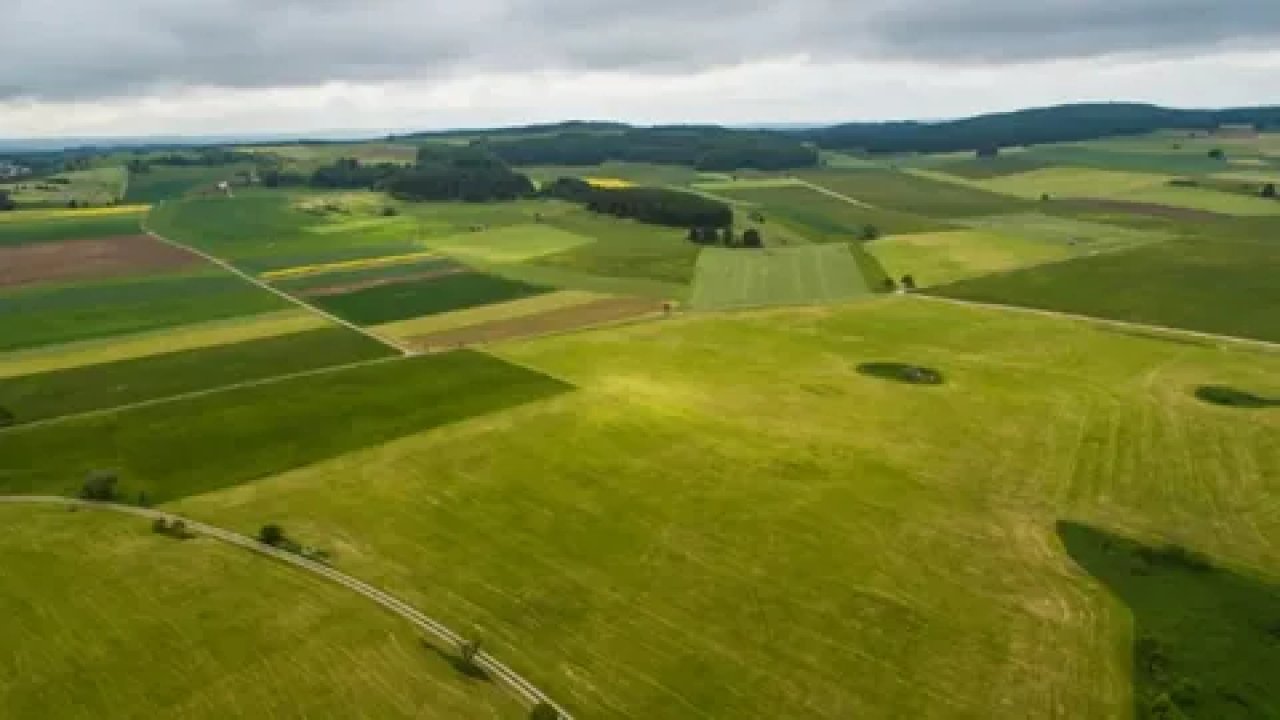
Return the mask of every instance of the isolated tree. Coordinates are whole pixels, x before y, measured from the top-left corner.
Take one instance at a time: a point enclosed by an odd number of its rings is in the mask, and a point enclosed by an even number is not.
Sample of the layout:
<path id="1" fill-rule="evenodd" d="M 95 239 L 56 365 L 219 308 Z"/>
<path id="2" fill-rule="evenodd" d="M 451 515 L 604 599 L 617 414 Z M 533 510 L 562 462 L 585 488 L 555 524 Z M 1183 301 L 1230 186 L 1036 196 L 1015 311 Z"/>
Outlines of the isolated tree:
<path id="1" fill-rule="evenodd" d="M 1048 202 L 1052 199 L 1051 198 L 1050 194 L 1046 193 L 1042 193 L 1041 197 L 1040 198 L 1041 202 Z"/>
<path id="2" fill-rule="evenodd" d="M 4 407 L 0 407 L 0 428 L 11 426 L 16 423 L 17 418 L 13 413 Z"/>
<path id="3" fill-rule="evenodd" d="M 883 283 L 883 290 L 887 293 L 891 293 L 896 291 L 898 286 L 894 279 L 890 277 L 886 277 Z"/>
<path id="4" fill-rule="evenodd" d="M 261 528 L 258 535 L 258 539 L 261 543 L 272 546 L 278 546 L 285 541 L 285 534 L 283 528 L 276 524 L 267 524 Z"/>
<path id="5" fill-rule="evenodd" d="M 482 650 L 482 641 L 478 638 L 462 641 L 459 647 L 459 654 L 462 661 L 465 666 L 473 671 L 480 669 L 477 662 Z"/>
<path id="6" fill-rule="evenodd" d="M 999 147 L 995 145 L 989 145 L 978 148 L 976 152 L 976 157 L 984 159 L 996 158 L 999 154 Z"/>
<path id="7" fill-rule="evenodd" d="M 913 291 L 917 289 L 915 280 L 912 275 L 904 275 L 902 278 L 900 283 L 902 288 L 907 291 Z"/>
<path id="8" fill-rule="evenodd" d="M 1265 198 L 1277 198 L 1277 189 L 1275 183 L 1268 183 L 1261 189 L 1261 196 Z"/>
<path id="9" fill-rule="evenodd" d="M 864 226 L 859 232 L 858 239 L 865 242 L 875 240 L 880 237 L 880 229 L 874 225 L 869 224 Z"/>
<path id="10" fill-rule="evenodd" d="M 763 239 L 762 234 L 758 229 L 752 228 L 744 231 L 742 238 L 742 243 L 744 247 L 751 248 L 763 248 Z"/>
<path id="11" fill-rule="evenodd" d="M 1212 159 L 1219 160 L 1225 159 L 1225 153 L 1222 149 L 1218 148 L 1214 148 L 1208 152 L 1208 157 Z"/>
<path id="12" fill-rule="evenodd" d="M 80 497 L 86 500 L 102 502 L 108 502 L 116 499 L 116 487 L 118 483 L 118 476 L 113 471 L 97 470 L 90 473 L 85 479 L 80 492 Z"/>
<path id="13" fill-rule="evenodd" d="M 688 234 L 688 241 L 697 244 L 701 244 L 702 239 L 701 234 L 701 229 L 696 227 L 690 227 Z"/>
<path id="14" fill-rule="evenodd" d="M 554 706 L 546 702 L 540 702 L 533 707 L 529 715 L 529 720 L 559 720 L 561 716 Z"/>

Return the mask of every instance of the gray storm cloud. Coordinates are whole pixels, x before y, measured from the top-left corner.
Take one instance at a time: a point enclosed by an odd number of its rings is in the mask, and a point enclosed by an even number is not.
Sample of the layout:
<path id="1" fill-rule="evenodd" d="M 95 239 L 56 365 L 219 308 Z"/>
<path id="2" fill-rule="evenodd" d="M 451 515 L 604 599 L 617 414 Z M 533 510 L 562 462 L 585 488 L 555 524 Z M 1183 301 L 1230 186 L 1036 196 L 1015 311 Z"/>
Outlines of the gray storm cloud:
<path id="1" fill-rule="evenodd" d="M 468 71 L 601 70 L 680 72 L 799 54 L 825 59 L 910 59 L 928 62 L 1006 63 L 1112 54 L 1190 55 L 1212 48 L 1259 45 L 1280 38 L 1280 0 L 720 0 L 467 0 L 451 3 L 416 0 L 116 0 L 108 4 L 97 0 L 19 0 L 2 12 L 7 61 L 0 64 L 0 99 L 87 100 L 150 93 L 170 86 L 252 88 L 312 85 L 330 81 L 368 82 L 414 80 Z"/>

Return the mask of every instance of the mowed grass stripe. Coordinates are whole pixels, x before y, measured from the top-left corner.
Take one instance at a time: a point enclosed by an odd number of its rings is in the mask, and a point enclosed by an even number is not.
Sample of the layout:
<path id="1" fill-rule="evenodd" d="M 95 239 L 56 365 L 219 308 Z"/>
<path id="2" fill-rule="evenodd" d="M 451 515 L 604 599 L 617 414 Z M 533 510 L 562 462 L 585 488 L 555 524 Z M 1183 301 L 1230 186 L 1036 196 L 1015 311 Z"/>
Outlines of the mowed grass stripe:
<path id="1" fill-rule="evenodd" d="M 6 408 L 19 424 L 140 402 L 238 383 L 386 357 L 392 353 L 385 345 L 348 329 L 335 326 L 287 335 L 156 355 L 0 380 L 0 407 Z"/>
<path id="2" fill-rule="evenodd" d="M 113 413 L 86 416 L 29 428 L 17 427 L 0 433 L 5 458 L 0 466 L 0 494 L 75 494 L 85 473 L 109 467 L 120 472 L 123 492 L 131 496 L 141 491 L 157 503 L 244 483 L 426 429 L 562 393 L 570 387 L 559 381 L 480 353 L 464 351 L 363 365 L 154 404 Z"/>
<path id="3" fill-rule="evenodd" d="M 411 319 L 375 326 L 370 328 L 379 334 L 403 338 L 441 332 L 495 321 L 529 316 L 549 311 L 582 305 L 611 297 L 603 294 L 583 291 L 565 290 L 461 310 Z"/>
<path id="4" fill-rule="evenodd" d="M 423 646 L 415 630 L 354 593 L 277 562 L 208 539 L 178 541 L 153 533 L 145 520 L 110 513 L 27 506 L 0 506 L 0 555 L 5 561 L 0 577 L 0 675 L 0 707 L 6 720 L 93 720 L 117 717 L 172 717 L 187 720 L 306 717 L 321 720 L 358 717 L 431 720 L 517 718 L 522 713 L 515 700 L 498 685 L 466 681 L 444 657 Z"/>
<path id="5" fill-rule="evenodd" d="M 1066 259 L 1075 255 L 1070 246 L 981 231 L 952 231 L 948 232 L 902 235 L 879 239 L 866 245 L 867 250 L 879 260 L 889 275 L 897 279 L 910 274 L 918 287 L 941 285 L 959 280 Z"/>
<path id="6" fill-rule="evenodd" d="M 128 360 L 162 354 L 194 350 L 298 333 L 328 327 L 333 325 L 315 312 L 293 309 L 214 321 L 100 340 L 84 341 L 9 353 L 0 355 L 0 379 Z"/>
<path id="7" fill-rule="evenodd" d="M 699 258 L 697 275 L 690 304 L 695 309 L 704 310 L 842 301 L 865 295 L 870 292 L 859 266 L 847 245 L 829 244 L 757 250 L 704 249 Z"/>
<path id="8" fill-rule="evenodd" d="M 345 294 L 310 298 L 313 304 L 348 321 L 362 325 L 379 325 L 421 316 L 458 310 L 547 293 L 549 289 L 502 277 L 474 272 L 463 272 L 432 278 L 402 283 L 382 285 Z"/>
<path id="9" fill-rule="evenodd" d="M 275 282 L 299 277 L 341 272 L 362 270 L 413 263 L 439 257 L 433 250 L 395 255 L 356 259 L 294 267 L 262 273 L 260 277 L 264 280 Z"/>

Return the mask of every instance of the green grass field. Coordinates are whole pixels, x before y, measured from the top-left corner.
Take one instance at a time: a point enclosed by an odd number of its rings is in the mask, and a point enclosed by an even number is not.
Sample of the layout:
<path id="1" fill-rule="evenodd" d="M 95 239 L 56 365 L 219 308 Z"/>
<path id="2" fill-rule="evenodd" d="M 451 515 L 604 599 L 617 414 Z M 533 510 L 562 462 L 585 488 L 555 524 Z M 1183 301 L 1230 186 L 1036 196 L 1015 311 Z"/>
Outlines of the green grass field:
<path id="1" fill-rule="evenodd" d="M 285 301 L 232 275 L 220 272 L 204 271 L 194 274 L 162 275 L 62 286 L 45 286 L 20 291 L 0 292 L 0 352 L 77 341 L 103 338 L 286 309 Z"/>
<path id="2" fill-rule="evenodd" d="M 524 283 L 497 276 L 474 272 L 462 272 L 427 279 L 374 287 L 340 295 L 331 295 L 311 298 L 314 304 L 351 322 L 366 325 L 376 325 L 496 303 L 537 295 L 549 291 L 545 288 Z"/>
<path id="3" fill-rule="evenodd" d="M 128 202 L 151 203 L 177 199 L 197 190 L 214 190 L 219 182 L 233 180 L 238 172 L 253 170 L 253 165 L 245 163 L 216 166 L 173 166 L 153 165 L 145 173 L 130 173 L 127 197 Z"/>
<path id="4" fill-rule="evenodd" d="M 0 379 L 0 403 L 20 424 L 272 377 L 386 357 L 394 353 L 386 346 L 346 328 L 334 327 L 207 348 L 202 348 L 37 374 Z"/>
<path id="5" fill-rule="evenodd" d="M 808 171 L 800 173 L 800 177 L 815 184 L 878 207 L 938 219 L 946 219 L 1017 212 L 1027 204 L 1001 195 L 973 188 L 931 180 L 906 173 L 881 170 L 877 171 Z"/>
<path id="6" fill-rule="evenodd" d="M 1057 264 L 961 282 L 937 291 L 954 298 L 1019 305 L 1280 342 L 1280 318 L 1274 309 L 1280 306 L 1280 288 L 1274 281 L 1277 253 L 1272 240 L 1276 222 L 1255 221 L 1244 224 L 1221 225 L 1198 231 L 1191 236 Z"/>
<path id="7" fill-rule="evenodd" d="M 761 250 L 708 248 L 703 250 L 698 262 L 698 272 L 690 303 L 693 308 L 700 310 L 836 302 L 864 296 L 870 292 L 857 262 L 847 246 L 831 244 Z"/>
<path id="8" fill-rule="evenodd" d="M 868 243 L 865 248 L 877 258 L 890 276 L 897 279 L 910 274 L 918 287 L 943 285 L 962 279 L 1007 271 L 1067 259 L 1075 254 L 1067 245 L 1050 243 L 987 231 L 961 230 L 954 231 L 893 236 Z"/>
<path id="9" fill-rule="evenodd" d="M 63 240 L 130 235 L 139 233 L 141 220 L 146 211 L 146 207 L 119 207 L 121 208 L 48 211 L 16 211 L 0 213 L 0 247 L 24 245 Z"/>
<path id="10" fill-rule="evenodd" d="M 857 238 L 866 226 L 874 226 L 881 234 L 899 234 L 937 231 L 947 229 L 946 223 L 916 215 L 885 209 L 861 206 L 832 197 L 806 187 L 774 187 L 761 189 L 719 190 L 714 194 L 757 208 L 766 215 L 769 223 L 780 222 L 803 234 L 813 242 L 848 242 Z"/>
<path id="11" fill-rule="evenodd" d="M 0 675 L 0 709 L 11 720 L 95 720 L 108 717 L 175 717 L 214 720 L 236 717 L 381 718 L 521 718 L 521 709 L 500 686 L 463 679 L 442 656 L 425 647 L 412 629 L 361 597 L 273 561 L 207 540 L 177 541 L 153 534 L 145 520 L 96 512 L 34 507 L 0 507 L 0 552 L 6 569 L 0 576 Z"/>
<path id="12" fill-rule="evenodd" d="M 1262 394 L 1280 393 L 1280 357 L 1123 333 L 1065 320 L 893 298 L 844 306 L 689 317 L 508 345 L 502 356 L 576 384 L 576 392 L 425 433 L 177 505 L 196 516 L 250 531 L 269 516 L 319 543 L 341 544 L 337 566 L 395 590 L 449 623 L 483 628 L 486 645 L 583 717 L 690 718 L 1129 717 L 1133 707 L 1135 619 L 1109 588 L 1077 565 L 1056 531 L 1063 518 L 1150 542 L 1179 542 L 1245 573 L 1280 578 L 1280 491 L 1271 480 L 1280 470 L 1280 413 L 1211 406 L 1194 397 L 1195 388 L 1214 383 Z M 944 384 L 918 388 L 861 373 L 861 364 L 911 362 L 937 369 Z M 1274 683 L 1255 690 L 1275 702 Z"/>
<path id="13" fill-rule="evenodd" d="M 566 231 L 554 226 L 537 224 L 533 225 L 515 225 L 481 231 L 427 239 L 426 244 L 433 249 L 466 260 L 494 263 L 522 262 L 570 250 L 594 242 L 593 238 Z"/>
<path id="14" fill-rule="evenodd" d="M 311 273 L 271 280 L 273 286 L 292 293 L 303 293 L 325 288 L 334 288 L 363 283 L 404 280 L 408 281 L 426 274 L 448 272 L 461 269 L 464 267 L 447 258 L 439 257 L 413 262 L 406 262 L 344 271 Z"/>
<path id="15" fill-rule="evenodd" d="M 567 389 L 563 383 L 484 355 L 461 351 L 452 353 L 378 363 L 136 408 L 113 414 L 71 418 L 54 424 L 6 430 L 0 436 L 5 453 L 0 470 L 0 493 L 76 493 L 85 474 L 98 468 L 119 471 L 122 491 L 128 496 L 144 491 L 153 501 L 165 501 L 247 482 L 451 422 L 553 395 Z"/>

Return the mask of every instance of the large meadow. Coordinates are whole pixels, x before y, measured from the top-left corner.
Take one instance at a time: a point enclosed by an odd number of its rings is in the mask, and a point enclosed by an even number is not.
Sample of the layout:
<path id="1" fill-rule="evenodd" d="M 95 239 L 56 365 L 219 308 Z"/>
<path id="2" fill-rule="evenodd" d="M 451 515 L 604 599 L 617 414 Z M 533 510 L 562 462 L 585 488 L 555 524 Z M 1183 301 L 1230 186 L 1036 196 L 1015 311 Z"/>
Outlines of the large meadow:
<path id="1" fill-rule="evenodd" d="M 1274 138 L 1159 135 L 1008 151 L 999 157 L 827 155 L 823 168 L 787 173 L 708 173 L 659 164 L 529 168 L 540 183 L 568 174 L 604 186 L 681 188 L 729 203 L 739 228 L 758 231 L 765 247 L 705 247 L 683 230 L 618 219 L 557 199 L 478 204 L 401 202 L 378 192 L 250 186 L 213 190 L 239 167 L 152 167 L 85 208 L 38 202 L 0 216 L 0 495 L 77 495 L 87 476 L 113 473 L 121 497 L 250 535 L 274 523 L 336 568 L 385 589 L 481 645 L 580 718 L 1264 718 L 1280 716 L 1280 696 L 1269 676 L 1280 657 L 1280 204 L 1261 191 L 1280 171 Z M 457 649 L 429 642 L 367 600 L 294 569 L 206 539 L 176 540 L 126 516 L 15 505 L 2 507 L 0 705 L 10 717 L 526 717 L 529 711 L 499 684 L 461 671 Z M 414 159 L 405 143 L 251 148 L 299 169 L 347 156 L 394 164 Z M 97 167 L 81 183 L 114 177 Z"/>

